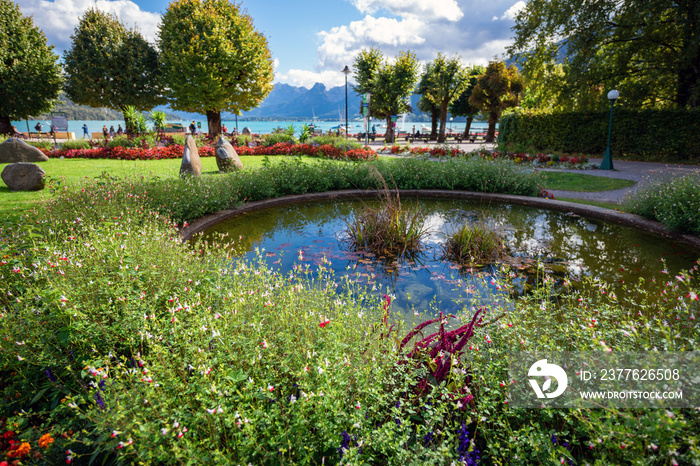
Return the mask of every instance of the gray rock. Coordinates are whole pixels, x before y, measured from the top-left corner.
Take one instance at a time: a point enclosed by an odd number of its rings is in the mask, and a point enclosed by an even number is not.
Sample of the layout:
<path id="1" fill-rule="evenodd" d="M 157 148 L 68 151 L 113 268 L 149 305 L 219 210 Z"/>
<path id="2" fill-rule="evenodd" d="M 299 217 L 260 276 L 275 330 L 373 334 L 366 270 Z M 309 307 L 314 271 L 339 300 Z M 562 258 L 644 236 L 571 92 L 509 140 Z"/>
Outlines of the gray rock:
<path id="1" fill-rule="evenodd" d="M 237 153 L 232 145 L 227 141 L 220 137 L 216 145 L 215 150 L 216 160 L 219 171 L 224 172 L 230 171 L 236 169 L 242 169 L 243 167 L 242 163 Z"/>
<path id="2" fill-rule="evenodd" d="M 242 130 L 242 134 L 245 135 L 251 135 L 251 131 L 248 127 L 244 127 Z"/>
<path id="3" fill-rule="evenodd" d="M 184 151 L 180 171 L 180 176 L 183 177 L 189 175 L 197 176 L 197 177 L 201 176 L 202 170 L 202 165 L 195 142 L 191 135 L 187 135 L 186 138 Z"/>
<path id="4" fill-rule="evenodd" d="M 45 184 L 45 171 L 35 163 L 21 162 L 6 165 L 1 174 L 1 177 L 5 184 L 13 191 L 35 191 L 43 189 Z"/>
<path id="5" fill-rule="evenodd" d="M 1 144 L 0 145 L 0 163 L 34 162 L 39 162 L 48 161 L 49 157 L 36 147 L 30 145 L 18 138 L 11 137 Z"/>

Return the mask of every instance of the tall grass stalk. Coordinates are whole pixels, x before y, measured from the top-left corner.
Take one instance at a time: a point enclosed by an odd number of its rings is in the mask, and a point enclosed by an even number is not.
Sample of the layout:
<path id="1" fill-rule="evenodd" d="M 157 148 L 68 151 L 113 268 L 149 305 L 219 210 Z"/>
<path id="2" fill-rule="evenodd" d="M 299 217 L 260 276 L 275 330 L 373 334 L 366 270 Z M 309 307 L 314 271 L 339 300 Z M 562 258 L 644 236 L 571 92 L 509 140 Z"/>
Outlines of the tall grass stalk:
<path id="1" fill-rule="evenodd" d="M 495 227 L 484 222 L 478 222 L 470 225 L 468 221 L 453 234 L 449 236 L 443 247 L 443 258 L 462 264 L 473 266 L 485 265 L 496 261 L 504 256 L 505 244 L 502 236 L 499 230 Z"/>

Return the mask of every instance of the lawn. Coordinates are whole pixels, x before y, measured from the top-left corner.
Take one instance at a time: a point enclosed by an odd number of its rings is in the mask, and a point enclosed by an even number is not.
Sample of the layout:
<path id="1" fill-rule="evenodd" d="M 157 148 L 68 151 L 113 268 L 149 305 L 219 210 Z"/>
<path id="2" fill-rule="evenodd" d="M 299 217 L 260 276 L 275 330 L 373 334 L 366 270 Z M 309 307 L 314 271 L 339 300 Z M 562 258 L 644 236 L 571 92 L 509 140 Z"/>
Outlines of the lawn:
<path id="1" fill-rule="evenodd" d="M 560 190 L 584 192 L 592 192 L 621 189 L 630 187 L 635 185 L 636 181 L 627 180 L 623 179 L 564 172 L 547 171 L 545 172 L 539 172 L 539 174 L 543 188 L 547 190 Z"/>

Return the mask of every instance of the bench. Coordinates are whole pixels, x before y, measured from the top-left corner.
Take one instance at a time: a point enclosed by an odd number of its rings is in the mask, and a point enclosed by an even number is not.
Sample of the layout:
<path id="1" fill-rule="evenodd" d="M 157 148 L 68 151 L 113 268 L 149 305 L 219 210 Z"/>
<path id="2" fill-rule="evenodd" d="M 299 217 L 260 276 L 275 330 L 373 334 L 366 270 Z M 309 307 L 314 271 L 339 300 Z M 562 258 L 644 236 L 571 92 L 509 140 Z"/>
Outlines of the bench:
<path id="1" fill-rule="evenodd" d="M 376 133 L 358 133 L 357 136 L 356 135 L 358 141 L 364 141 L 368 136 L 369 140 L 374 141 L 376 140 Z"/>

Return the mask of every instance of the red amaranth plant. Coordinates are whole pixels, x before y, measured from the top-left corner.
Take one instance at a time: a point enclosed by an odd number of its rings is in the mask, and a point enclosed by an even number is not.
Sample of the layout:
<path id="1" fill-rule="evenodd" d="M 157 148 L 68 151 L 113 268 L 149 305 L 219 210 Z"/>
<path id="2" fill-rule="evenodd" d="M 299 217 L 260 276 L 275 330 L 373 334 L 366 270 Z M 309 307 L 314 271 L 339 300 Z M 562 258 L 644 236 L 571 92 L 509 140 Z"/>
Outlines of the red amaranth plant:
<path id="1" fill-rule="evenodd" d="M 449 317 L 454 319 L 454 315 L 444 316 L 442 311 L 438 318 L 431 319 L 418 325 L 402 340 L 399 350 L 403 349 L 416 335 L 421 334 L 423 329 L 432 324 L 440 322 L 439 331 L 417 341 L 407 356 L 407 360 L 419 361 L 427 366 L 428 374 L 419 381 L 416 392 L 419 396 L 430 390 L 431 381 L 437 384 L 445 383 L 450 391 L 450 398 L 457 402 L 457 407 L 463 410 L 473 397 L 467 388 L 470 381 L 468 376 L 465 381 L 460 375 L 466 375 L 466 371 L 451 371 L 459 366 L 462 353 L 469 340 L 474 334 L 474 329 L 484 325 L 481 315 L 483 309 L 479 309 L 474 315 L 471 322 L 449 332 L 444 329 Z"/>

